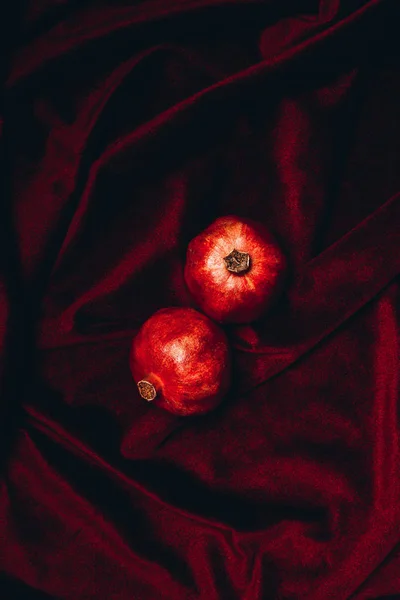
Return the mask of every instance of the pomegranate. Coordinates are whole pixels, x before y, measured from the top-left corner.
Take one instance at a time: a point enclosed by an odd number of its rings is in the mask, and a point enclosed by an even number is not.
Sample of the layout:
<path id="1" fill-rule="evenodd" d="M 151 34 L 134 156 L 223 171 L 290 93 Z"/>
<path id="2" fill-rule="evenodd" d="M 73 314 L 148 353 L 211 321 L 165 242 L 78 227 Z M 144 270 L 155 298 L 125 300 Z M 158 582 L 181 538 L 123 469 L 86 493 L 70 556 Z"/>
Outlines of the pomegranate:
<path id="1" fill-rule="evenodd" d="M 159 310 L 144 323 L 133 341 L 130 358 L 130 368 L 141 397 L 175 414 L 184 416 L 207 413 L 219 404 L 228 390 L 230 381 L 230 353 L 226 337 L 221 328 L 206 316 L 191 308 L 172 307 Z"/>
<path id="2" fill-rule="evenodd" d="M 259 318 L 275 299 L 281 287 L 286 269 L 286 258 L 271 233 L 259 223 L 234 216 L 225 216 L 219 218 L 189 243 L 184 273 L 187 286 L 199 308 L 210 317 L 219 322 L 234 323 L 249 323 Z"/>

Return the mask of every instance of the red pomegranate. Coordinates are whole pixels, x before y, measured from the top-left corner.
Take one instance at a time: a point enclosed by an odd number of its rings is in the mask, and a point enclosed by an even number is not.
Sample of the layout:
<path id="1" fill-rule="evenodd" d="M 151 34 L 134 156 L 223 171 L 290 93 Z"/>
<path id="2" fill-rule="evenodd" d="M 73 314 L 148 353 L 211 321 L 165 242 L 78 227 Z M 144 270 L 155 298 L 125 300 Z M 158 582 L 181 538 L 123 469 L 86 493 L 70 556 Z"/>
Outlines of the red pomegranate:
<path id="1" fill-rule="evenodd" d="M 141 397 L 156 404 L 173 413 L 184 416 L 206 413 L 216 407 L 221 401 L 228 390 L 230 381 L 230 354 L 226 337 L 221 328 L 206 316 L 191 308 L 172 307 L 159 310 L 144 323 L 133 341 L 130 358 L 130 368 Z"/>
<path id="2" fill-rule="evenodd" d="M 189 243 L 184 274 L 188 288 L 200 309 L 218 322 L 235 323 L 249 323 L 257 319 L 268 309 L 280 290 L 286 269 L 286 258 L 271 233 L 259 223 L 234 216 L 225 216 L 219 218 Z"/>

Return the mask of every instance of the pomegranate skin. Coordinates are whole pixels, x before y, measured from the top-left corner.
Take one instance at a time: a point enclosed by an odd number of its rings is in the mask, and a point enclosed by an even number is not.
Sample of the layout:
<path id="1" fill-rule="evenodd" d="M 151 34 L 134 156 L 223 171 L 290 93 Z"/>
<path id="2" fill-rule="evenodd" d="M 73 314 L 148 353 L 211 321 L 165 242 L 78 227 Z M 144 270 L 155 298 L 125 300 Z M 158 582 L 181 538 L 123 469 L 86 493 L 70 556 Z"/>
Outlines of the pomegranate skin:
<path id="1" fill-rule="evenodd" d="M 130 368 L 141 396 L 172 413 L 183 416 L 207 413 L 219 404 L 229 389 L 231 369 L 230 352 L 225 334 L 220 327 L 206 316 L 191 308 L 172 307 L 159 310 L 145 322 L 133 340 L 130 357 Z"/>
<path id="2" fill-rule="evenodd" d="M 255 321 L 272 305 L 282 288 L 287 266 L 286 258 L 273 236 L 265 227 L 254 221 L 233 216 L 225 216 L 219 218 L 190 242 L 188 247 L 184 275 L 187 286 L 199 309 L 218 322 L 243 324 Z"/>

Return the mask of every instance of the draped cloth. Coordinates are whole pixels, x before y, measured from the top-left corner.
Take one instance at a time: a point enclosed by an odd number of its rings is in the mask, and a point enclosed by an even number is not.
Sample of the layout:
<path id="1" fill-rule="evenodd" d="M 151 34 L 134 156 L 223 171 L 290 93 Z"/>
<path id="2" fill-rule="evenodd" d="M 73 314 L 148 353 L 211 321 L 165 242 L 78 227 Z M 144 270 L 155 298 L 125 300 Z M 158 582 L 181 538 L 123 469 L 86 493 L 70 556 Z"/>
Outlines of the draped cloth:
<path id="1" fill-rule="evenodd" d="M 3 195 L 1 226 L 0 334 L 1 371 L 0 590 L 2 598 L 82 600 L 368 600 L 400 598 L 399 339 L 400 300 L 400 83 L 397 2 L 393 0 L 156 0 L 117 1 L 33 0 L 24 2 L 3 25 L 6 43 L 1 128 Z M 129 351 L 133 336 L 144 321 L 162 306 L 194 306 L 182 277 L 187 243 L 219 216 L 229 214 L 255 219 L 271 229 L 288 258 L 289 270 L 283 296 L 256 324 L 227 327 L 235 368 L 231 390 L 219 408 L 203 417 L 179 418 L 141 400 L 129 370 Z"/>

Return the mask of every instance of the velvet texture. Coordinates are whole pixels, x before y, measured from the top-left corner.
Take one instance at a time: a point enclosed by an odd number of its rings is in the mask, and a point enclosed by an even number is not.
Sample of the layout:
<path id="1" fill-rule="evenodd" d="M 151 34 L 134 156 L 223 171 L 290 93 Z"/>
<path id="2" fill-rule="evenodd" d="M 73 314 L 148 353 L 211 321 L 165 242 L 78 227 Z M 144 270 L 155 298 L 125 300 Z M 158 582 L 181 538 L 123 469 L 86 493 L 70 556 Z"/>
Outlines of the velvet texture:
<path id="1" fill-rule="evenodd" d="M 83 600 L 323 600 L 396 598 L 400 596 L 399 361 L 400 186 L 400 82 L 397 2 L 393 0 L 138 0 L 133 2 L 30 0 L 5 23 L 7 61 L 1 119 L 4 191 L 0 295 L 2 472 L 0 486 L 0 591 L 3 598 Z M 220 215 L 233 214 L 258 220 L 272 230 L 291 264 L 283 295 L 275 308 L 254 325 L 226 328 L 234 354 L 234 380 L 230 394 L 215 412 L 200 418 L 178 418 L 142 401 L 129 372 L 130 341 L 144 320 L 160 307 L 192 305 L 182 277 L 187 242 Z"/>

